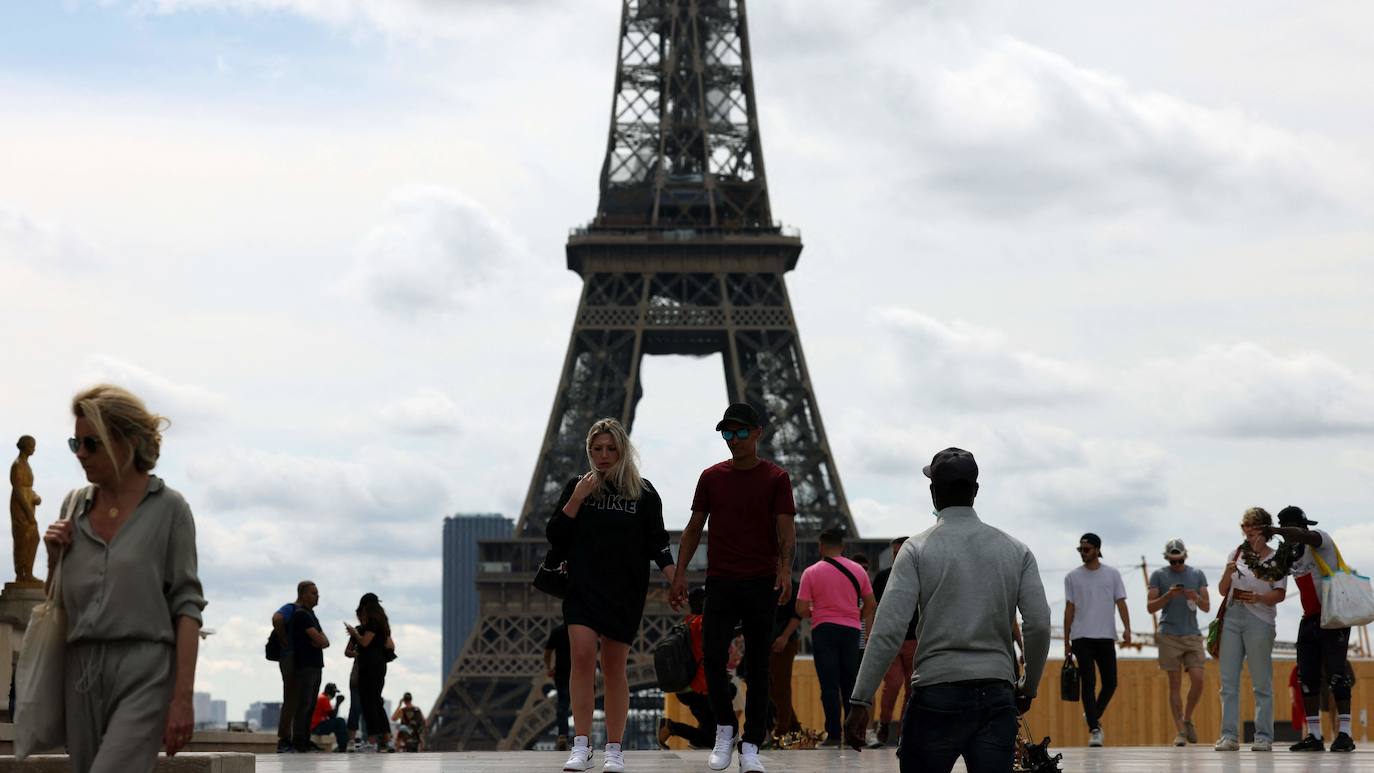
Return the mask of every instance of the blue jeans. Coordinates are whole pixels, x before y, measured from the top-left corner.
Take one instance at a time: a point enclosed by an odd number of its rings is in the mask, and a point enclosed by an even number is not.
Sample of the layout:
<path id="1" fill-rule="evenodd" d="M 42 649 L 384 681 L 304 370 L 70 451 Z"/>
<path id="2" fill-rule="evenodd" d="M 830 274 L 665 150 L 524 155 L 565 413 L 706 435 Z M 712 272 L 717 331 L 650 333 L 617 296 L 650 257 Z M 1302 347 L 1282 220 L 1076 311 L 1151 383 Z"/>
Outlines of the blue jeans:
<path id="1" fill-rule="evenodd" d="M 914 688 L 905 713 L 898 751 L 901 773 L 949 773 L 961 755 L 968 773 L 1010 773 L 1013 768 L 1014 747 L 1018 731 L 1018 717 L 1011 683 L 991 681 L 979 684 L 956 683 L 932 685 Z"/>
<path id="2" fill-rule="evenodd" d="M 1272 681 L 1272 651 L 1275 638 L 1275 625 L 1257 618 L 1244 604 L 1229 605 L 1222 626 L 1219 657 L 1220 664 L 1222 717 L 1221 736 L 1239 740 L 1239 692 L 1242 664 L 1248 663 L 1251 683 L 1256 703 L 1255 737 L 1273 740 L 1274 708 Z"/>
<path id="3" fill-rule="evenodd" d="M 850 710 L 849 698 L 855 686 L 859 663 L 859 629 L 832 623 L 823 623 L 812 628 L 812 644 L 814 663 L 818 678 L 826 732 L 831 739 L 842 738 L 843 714 L 847 716 Z"/>

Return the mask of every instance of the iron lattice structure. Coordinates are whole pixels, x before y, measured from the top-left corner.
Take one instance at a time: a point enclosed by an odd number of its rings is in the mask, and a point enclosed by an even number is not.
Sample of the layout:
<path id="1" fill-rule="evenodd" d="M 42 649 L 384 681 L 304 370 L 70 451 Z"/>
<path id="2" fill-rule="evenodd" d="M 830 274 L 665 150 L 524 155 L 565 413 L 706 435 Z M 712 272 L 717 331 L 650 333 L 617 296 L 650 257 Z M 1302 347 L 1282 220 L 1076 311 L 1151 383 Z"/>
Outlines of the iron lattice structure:
<path id="1" fill-rule="evenodd" d="M 611 415 L 631 429 L 641 390 L 639 367 L 645 354 L 723 355 L 727 401 L 749 401 L 768 418 L 759 453 L 789 470 L 794 486 L 799 541 L 832 526 L 857 535 L 827 441 L 783 275 L 797 266 L 802 240 L 772 221 L 755 102 L 744 0 L 624 0 L 609 140 L 601 173 L 599 211 L 591 224 L 572 233 L 566 247 L 567 266 L 584 278 L 582 293 L 549 422 L 513 540 L 481 543 L 484 567 L 478 581 L 483 617 L 466 644 L 431 715 L 431 749 L 521 749 L 546 733 L 554 720 L 541 658 L 545 638 L 560 609 L 527 585 L 542 556 L 544 528 L 565 483 L 586 468 L 584 433 L 594 420 Z M 631 691 L 654 687 L 649 648 L 677 619 L 658 588 L 651 591 L 641 632 L 630 653 Z M 715 414 L 701 417 L 704 425 L 714 424 Z"/>

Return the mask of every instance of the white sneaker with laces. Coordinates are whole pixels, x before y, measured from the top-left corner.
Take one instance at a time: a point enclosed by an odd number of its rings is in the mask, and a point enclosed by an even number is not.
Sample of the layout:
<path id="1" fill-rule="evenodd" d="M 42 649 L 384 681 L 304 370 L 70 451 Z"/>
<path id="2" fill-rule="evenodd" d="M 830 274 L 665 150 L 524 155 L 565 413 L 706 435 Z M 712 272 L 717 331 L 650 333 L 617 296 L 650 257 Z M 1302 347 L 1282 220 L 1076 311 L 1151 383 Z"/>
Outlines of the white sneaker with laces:
<path id="1" fill-rule="evenodd" d="M 1272 740 L 1262 736 L 1256 736 L 1253 740 L 1251 751 L 1258 752 L 1271 752 L 1273 748 Z"/>
<path id="2" fill-rule="evenodd" d="M 746 742 L 740 744 L 740 750 L 739 765 L 741 773 L 767 773 L 758 756 L 758 749 L 757 745 Z"/>
<path id="3" fill-rule="evenodd" d="M 1100 727 L 1099 728 L 1091 730 L 1089 745 L 1091 747 L 1104 747 L 1104 734 Z"/>
<path id="4" fill-rule="evenodd" d="M 730 767 L 734 750 L 735 732 L 734 727 L 717 725 L 716 740 L 712 751 L 708 759 L 708 767 L 712 770 L 720 771 Z"/>
<path id="5" fill-rule="evenodd" d="M 570 756 L 563 766 L 563 771 L 570 773 L 580 773 L 587 770 L 591 767 L 592 753 L 587 736 L 576 736 Z"/>
<path id="6" fill-rule="evenodd" d="M 1238 751 L 1240 747 L 1237 739 L 1226 736 L 1222 736 L 1216 743 L 1213 748 L 1217 751 Z"/>
<path id="7" fill-rule="evenodd" d="M 605 745 L 602 768 L 603 773 L 624 773 L 625 769 L 624 758 L 623 752 L 620 744 L 615 744 L 609 743 Z"/>

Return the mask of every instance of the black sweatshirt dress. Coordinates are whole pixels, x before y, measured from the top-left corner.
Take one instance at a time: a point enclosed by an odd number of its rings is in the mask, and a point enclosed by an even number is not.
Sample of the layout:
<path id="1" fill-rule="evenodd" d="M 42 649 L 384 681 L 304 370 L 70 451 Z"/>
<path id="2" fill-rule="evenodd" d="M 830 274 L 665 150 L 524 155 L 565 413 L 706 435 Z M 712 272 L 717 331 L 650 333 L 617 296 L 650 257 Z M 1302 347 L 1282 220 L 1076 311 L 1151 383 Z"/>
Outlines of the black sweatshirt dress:
<path id="1" fill-rule="evenodd" d="M 562 606 L 565 624 L 588 626 L 601 635 L 626 644 L 632 643 L 638 631 L 646 599 L 651 560 L 661 569 L 673 563 L 668 534 L 663 523 L 661 498 L 646 479 L 639 500 L 627 499 L 614 492 L 609 483 L 583 502 L 575 519 L 567 517 L 562 511 L 571 496 L 579 478 L 573 478 L 566 486 L 548 523 L 547 534 L 549 542 L 568 557 L 569 593 Z"/>

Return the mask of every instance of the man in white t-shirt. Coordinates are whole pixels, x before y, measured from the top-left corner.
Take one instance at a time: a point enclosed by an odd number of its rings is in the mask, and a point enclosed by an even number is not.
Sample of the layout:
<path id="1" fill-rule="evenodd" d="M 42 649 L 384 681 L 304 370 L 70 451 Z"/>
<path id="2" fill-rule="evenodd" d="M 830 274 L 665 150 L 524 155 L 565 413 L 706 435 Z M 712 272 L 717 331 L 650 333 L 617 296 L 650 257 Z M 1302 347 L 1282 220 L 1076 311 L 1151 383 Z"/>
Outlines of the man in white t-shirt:
<path id="1" fill-rule="evenodd" d="M 1101 562 L 1101 538 L 1093 533 L 1085 533 L 1080 539 L 1078 550 L 1083 565 L 1066 574 L 1064 583 L 1066 604 L 1064 620 L 1065 657 L 1074 656 L 1078 659 L 1085 719 L 1090 731 L 1090 746 L 1099 747 L 1105 744 L 1100 719 L 1116 689 L 1117 681 L 1116 654 L 1116 631 L 1112 607 L 1119 613 L 1123 627 L 1123 641 L 1127 645 L 1132 639 L 1124 585 L 1119 571 Z M 1095 694 L 1097 674 L 1101 679 L 1101 691 Z"/>
<path id="2" fill-rule="evenodd" d="M 1321 575 L 1315 556 L 1319 556 L 1329 569 L 1336 571 L 1339 563 L 1336 544 L 1327 532 L 1308 528 L 1318 522 L 1307 519 L 1301 507 L 1289 506 L 1278 512 L 1279 527 L 1264 527 L 1264 537 L 1280 536 L 1286 543 L 1294 543 L 1301 552 L 1290 568 L 1298 588 L 1303 609 L 1297 640 L 1297 663 L 1308 732 L 1303 740 L 1290 747 L 1291 751 L 1325 751 L 1320 720 L 1320 691 L 1323 671 L 1337 703 L 1339 729 L 1329 748 L 1334 752 L 1351 752 L 1356 748 L 1351 737 L 1351 680 L 1346 667 L 1350 628 L 1326 629 L 1321 628 L 1321 602 L 1317 584 Z"/>

